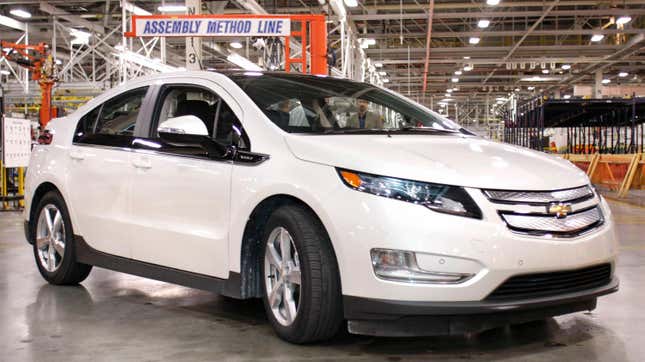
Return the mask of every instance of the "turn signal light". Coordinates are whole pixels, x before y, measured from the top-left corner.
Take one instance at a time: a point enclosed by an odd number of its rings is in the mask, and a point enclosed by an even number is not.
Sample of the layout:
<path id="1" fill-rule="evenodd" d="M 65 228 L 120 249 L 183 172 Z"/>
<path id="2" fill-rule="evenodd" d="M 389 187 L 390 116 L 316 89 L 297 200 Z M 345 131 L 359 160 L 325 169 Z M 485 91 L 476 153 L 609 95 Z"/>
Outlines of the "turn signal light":
<path id="1" fill-rule="evenodd" d="M 38 144 L 45 145 L 50 145 L 53 139 L 53 134 L 46 130 L 38 137 Z"/>
<path id="2" fill-rule="evenodd" d="M 342 170 L 344 171 L 340 171 L 340 173 L 345 182 L 351 186 L 355 188 L 361 187 L 362 181 L 359 175 L 355 173 Z"/>

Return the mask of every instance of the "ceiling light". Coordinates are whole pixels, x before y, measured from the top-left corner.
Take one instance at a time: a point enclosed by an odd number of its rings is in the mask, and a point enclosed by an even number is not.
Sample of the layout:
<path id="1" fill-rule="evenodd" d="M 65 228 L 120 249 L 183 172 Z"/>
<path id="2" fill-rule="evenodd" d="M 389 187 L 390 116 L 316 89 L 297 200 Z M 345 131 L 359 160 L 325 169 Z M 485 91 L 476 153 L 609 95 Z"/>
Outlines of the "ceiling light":
<path id="1" fill-rule="evenodd" d="M 528 86 L 527 89 L 529 90 L 533 90 L 536 88 L 533 86 Z"/>
<path id="2" fill-rule="evenodd" d="M 565 99 L 570 99 L 571 97 L 571 95 L 569 94 L 567 94 L 562 97 Z"/>
<path id="3" fill-rule="evenodd" d="M 4 75 L 8 75 L 11 73 L 7 70 L 0 70 L 0 74 Z"/>
<path id="4" fill-rule="evenodd" d="M 62 61 L 60 59 L 56 59 L 55 62 L 55 64 L 60 65 L 62 64 Z"/>
<path id="5" fill-rule="evenodd" d="M 595 34 L 591 37 L 591 41 L 593 42 L 597 42 L 601 41 L 604 37 L 604 35 L 602 34 Z"/>
<path id="6" fill-rule="evenodd" d="M 557 80 L 560 78 L 548 77 L 533 76 L 531 77 L 525 77 L 520 79 L 521 81 L 538 82 L 543 82 Z"/>
<path id="7" fill-rule="evenodd" d="M 229 46 L 232 48 L 236 49 L 240 49 L 244 46 L 238 41 L 234 41 L 229 44 Z"/>
<path id="8" fill-rule="evenodd" d="M 561 67 L 561 69 L 565 70 L 569 70 L 571 67 L 571 65 L 567 64 L 563 64 Z"/>
<path id="9" fill-rule="evenodd" d="M 388 83 L 391 81 L 388 79 L 383 79 L 383 81 L 382 79 L 383 83 Z"/>
<path id="10" fill-rule="evenodd" d="M 451 97 L 451 94 L 449 93 L 445 93 L 444 96 L 447 97 Z"/>
<path id="11" fill-rule="evenodd" d="M 608 84 L 612 81 L 611 80 L 606 78 L 602 80 L 601 83 L 604 84 Z"/>
<path id="12" fill-rule="evenodd" d="M 500 105 L 504 103 L 504 101 L 500 100 L 499 99 L 496 103 Z"/>
<path id="13" fill-rule="evenodd" d="M 358 4 L 357 0 L 344 0 L 345 5 L 348 7 L 354 7 L 358 6 Z"/>
<path id="14" fill-rule="evenodd" d="M 368 46 L 377 44 L 376 43 L 376 40 L 373 38 L 364 38 L 360 39 L 360 42 L 364 43 L 362 44 L 367 44 Z"/>
<path id="15" fill-rule="evenodd" d="M 488 0 L 486 1 L 487 5 L 494 6 L 499 4 L 500 2 L 500 0 Z"/>
<path id="16" fill-rule="evenodd" d="M 455 78 L 457 77 L 453 78 L 450 80 L 454 83 L 457 83 L 459 80 L 459 78 Z"/>
<path id="17" fill-rule="evenodd" d="M 31 18 L 32 14 L 26 11 L 27 10 L 19 9 L 12 9 L 11 11 L 10 9 L 10 14 L 18 17 L 26 19 Z"/>
<path id="18" fill-rule="evenodd" d="M 464 66 L 463 70 L 467 72 L 472 70 L 473 69 L 473 65 L 467 65 L 465 66 Z"/>
<path id="19" fill-rule="evenodd" d="M 446 92 L 451 93 L 453 92 L 453 89 L 451 88 L 449 89 L 447 89 Z"/>
<path id="20" fill-rule="evenodd" d="M 383 67 L 383 63 L 379 62 L 375 62 L 377 63 L 374 63 L 374 66 L 377 68 L 381 68 Z"/>
<path id="21" fill-rule="evenodd" d="M 181 5 L 177 4 L 175 5 L 164 5 L 157 7 L 158 11 L 163 12 L 184 12 L 188 9 L 185 5 Z"/>
<path id="22" fill-rule="evenodd" d="M 457 87 L 452 88 L 453 91 L 457 91 L 460 89 Z"/>
<path id="23" fill-rule="evenodd" d="M 460 70 L 458 70 L 453 73 L 456 75 L 461 75 L 462 73 L 462 71 Z"/>
<path id="24" fill-rule="evenodd" d="M 550 71 L 547 69 L 543 69 L 542 72 L 544 74 L 549 74 Z"/>
<path id="25" fill-rule="evenodd" d="M 514 90 L 515 92 L 519 92 L 520 90 L 520 88 L 515 88 Z"/>
<path id="26" fill-rule="evenodd" d="M 480 42 L 480 38 L 478 37 L 470 37 L 469 39 L 469 43 L 475 45 L 479 43 Z"/>
<path id="27" fill-rule="evenodd" d="M 379 75 L 383 76 L 387 75 L 387 72 L 385 71 L 381 71 L 380 70 Z"/>
<path id="28" fill-rule="evenodd" d="M 463 59 L 468 60 L 472 58 L 469 56 L 464 56 Z"/>
<path id="29" fill-rule="evenodd" d="M 478 21 L 478 27 L 481 28 L 487 28 L 490 24 L 490 20 L 484 19 L 482 19 Z"/>
<path id="30" fill-rule="evenodd" d="M 626 72 L 619 72 L 618 76 L 621 77 L 627 77 L 628 75 L 628 73 Z"/>
<path id="31" fill-rule="evenodd" d="M 440 101 L 444 102 L 448 102 L 452 101 L 452 99 L 446 98 L 445 98 Z"/>
<path id="32" fill-rule="evenodd" d="M 616 24 L 621 25 L 623 25 L 630 22 L 633 19 L 629 16 L 624 15 L 616 19 Z"/>

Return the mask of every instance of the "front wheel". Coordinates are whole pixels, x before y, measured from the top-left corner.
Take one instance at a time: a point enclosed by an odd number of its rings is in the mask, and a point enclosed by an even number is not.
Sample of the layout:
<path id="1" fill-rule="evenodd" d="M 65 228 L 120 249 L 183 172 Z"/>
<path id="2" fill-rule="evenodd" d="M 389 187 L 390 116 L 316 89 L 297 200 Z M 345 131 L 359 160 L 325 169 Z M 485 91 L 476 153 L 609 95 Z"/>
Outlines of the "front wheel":
<path id="1" fill-rule="evenodd" d="M 326 232 L 320 223 L 310 211 L 298 205 L 289 205 L 278 208 L 270 217 L 265 228 L 262 267 L 265 310 L 274 329 L 281 338 L 293 343 L 305 343 L 329 339 L 337 333 L 342 322 L 342 305 L 339 273 L 336 259 Z"/>
<path id="2" fill-rule="evenodd" d="M 52 284 L 67 285 L 77 284 L 84 280 L 90 273 L 92 266 L 76 262 L 71 221 L 62 197 L 57 191 L 49 191 L 38 203 L 34 219 L 30 220 L 30 229 L 34 238 L 33 250 L 37 266 L 43 278 Z"/>

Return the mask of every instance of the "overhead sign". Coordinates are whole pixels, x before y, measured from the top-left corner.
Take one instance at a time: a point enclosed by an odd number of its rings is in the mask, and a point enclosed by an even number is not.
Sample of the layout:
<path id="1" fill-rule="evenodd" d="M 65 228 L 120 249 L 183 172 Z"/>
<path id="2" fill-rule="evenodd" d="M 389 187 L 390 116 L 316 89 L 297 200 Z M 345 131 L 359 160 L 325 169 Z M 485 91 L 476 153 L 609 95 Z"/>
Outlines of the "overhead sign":
<path id="1" fill-rule="evenodd" d="M 133 31 L 126 34 L 126 36 L 151 37 L 197 37 L 204 36 L 213 37 L 244 36 L 290 36 L 290 19 L 286 17 L 238 17 L 202 15 L 185 15 L 183 16 L 138 16 L 133 19 Z"/>
<path id="2" fill-rule="evenodd" d="M 31 153 L 31 123 L 29 119 L 5 118 L 2 119 L 2 153 L 3 167 L 7 168 L 24 167 L 28 166 Z"/>

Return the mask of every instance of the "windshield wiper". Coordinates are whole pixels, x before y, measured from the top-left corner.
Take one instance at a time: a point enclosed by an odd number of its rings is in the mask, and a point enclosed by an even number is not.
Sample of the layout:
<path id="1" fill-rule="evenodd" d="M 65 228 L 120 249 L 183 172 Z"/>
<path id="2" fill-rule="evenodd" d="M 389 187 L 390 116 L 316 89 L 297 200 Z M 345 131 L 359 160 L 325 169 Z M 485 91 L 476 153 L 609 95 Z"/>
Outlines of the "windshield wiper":
<path id="1" fill-rule="evenodd" d="M 394 129 L 388 129 L 391 131 L 412 131 L 429 132 L 450 133 L 458 133 L 458 131 L 456 130 L 452 130 L 435 128 L 423 127 L 405 126 L 401 126 L 401 127 Z"/>

